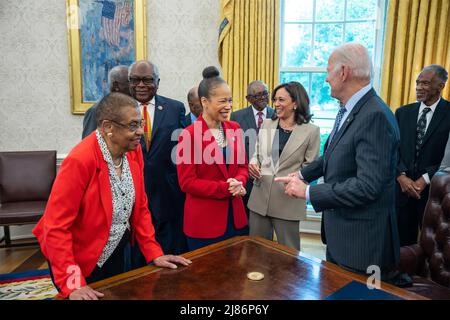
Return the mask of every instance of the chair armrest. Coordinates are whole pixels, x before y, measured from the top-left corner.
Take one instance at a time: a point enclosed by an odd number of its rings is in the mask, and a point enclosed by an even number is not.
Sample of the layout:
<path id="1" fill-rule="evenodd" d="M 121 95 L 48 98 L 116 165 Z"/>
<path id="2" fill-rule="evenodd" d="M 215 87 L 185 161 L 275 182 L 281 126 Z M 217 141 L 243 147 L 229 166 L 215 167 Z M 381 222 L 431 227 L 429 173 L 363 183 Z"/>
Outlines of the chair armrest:
<path id="1" fill-rule="evenodd" d="M 415 245 L 400 247 L 400 256 L 399 271 L 407 273 L 409 275 L 418 275 L 422 276 L 424 274 L 425 258 L 422 248 L 417 244 L 413 244 Z"/>

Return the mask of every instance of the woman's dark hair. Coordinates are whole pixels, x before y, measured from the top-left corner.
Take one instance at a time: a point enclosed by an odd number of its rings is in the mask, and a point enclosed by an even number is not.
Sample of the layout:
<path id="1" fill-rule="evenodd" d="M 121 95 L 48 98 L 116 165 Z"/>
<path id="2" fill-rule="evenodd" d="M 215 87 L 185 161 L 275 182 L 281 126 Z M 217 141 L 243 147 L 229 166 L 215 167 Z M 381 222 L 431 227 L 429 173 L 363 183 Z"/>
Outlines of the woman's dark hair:
<path id="1" fill-rule="evenodd" d="M 137 108 L 139 108 L 135 100 L 129 96 L 118 92 L 114 92 L 108 94 L 101 99 L 97 106 L 95 116 L 96 116 L 97 126 L 99 126 L 103 120 L 112 120 L 117 122 L 121 122 L 123 114 L 123 108 L 131 106 Z"/>
<path id="2" fill-rule="evenodd" d="M 272 102 L 275 98 L 275 95 L 279 89 L 284 88 L 288 93 L 293 101 L 296 103 L 297 107 L 294 111 L 294 121 L 299 125 L 310 122 L 312 115 L 310 112 L 310 101 L 307 93 L 305 89 L 301 83 L 294 81 L 278 85 L 272 92 Z M 271 120 L 275 120 L 278 118 L 276 112 L 274 112 Z"/>
<path id="3" fill-rule="evenodd" d="M 209 98 L 210 97 L 213 90 L 221 84 L 226 83 L 226 82 L 221 76 L 220 78 L 220 73 L 218 69 L 217 68 L 213 66 L 209 66 L 204 69 L 202 73 L 203 77 L 203 79 L 200 83 L 198 89 L 198 95 L 200 100 L 203 97 Z"/>

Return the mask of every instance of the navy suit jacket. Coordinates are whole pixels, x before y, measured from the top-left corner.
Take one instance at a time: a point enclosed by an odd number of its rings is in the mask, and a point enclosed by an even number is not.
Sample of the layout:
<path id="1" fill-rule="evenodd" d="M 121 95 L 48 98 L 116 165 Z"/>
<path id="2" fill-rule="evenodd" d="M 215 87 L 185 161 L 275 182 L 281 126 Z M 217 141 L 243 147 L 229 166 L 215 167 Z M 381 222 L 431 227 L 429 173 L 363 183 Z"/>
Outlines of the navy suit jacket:
<path id="1" fill-rule="evenodd" d="M 192 124 L 191 113 L 192 112 L 188 113 L 185 117 L 185 125 L 186 127 Z"/>
<path id="2" fill-rule="evenodd" d="M 334 260 L 340 265 L 365 272 L 370 265 L 385 267 L 397 264 L 399 259 L 399 241 L 398 237 L 395 204 L 396 167 L 398 162 L 399 130 L 394 115 L 372 88 L 355 106 L 323 155 L 301 171 L 305 180 L 310 182 L 324 176 L 324 183 L 310 186 L 310 199 L 315 211 L 322 211 L 323 239 L 327 244 L 327 250 Z"/>
<path id="3" fill-rule="evenodd" d="M 92 106 L 85 112 L 83 120 L 83 124 L 82 139 L 86 137 L 91 133 L 97 129 L 96 115 L 96 111 L 98 103 L 96 103 Z"/>
<path id="4" fill-rule="evenodd" d="M 177 176 L 177 172 L 175 164 L 172 160 L 172 150 L 175 150 L 179 135 L 176 131 L 185 127 L 185 108 L 182 102 L 158 95 L 155 95 L 155 113 L 152 125 L 151 147 L 147 153 L 144 139 L 141 140 L 144 160 L 144 178 L 146 191 L 148 198 L 151 213 L 156 225 L 159 223 L 182 218 L 184 205 L 184 196 L 179 187 Z"/>

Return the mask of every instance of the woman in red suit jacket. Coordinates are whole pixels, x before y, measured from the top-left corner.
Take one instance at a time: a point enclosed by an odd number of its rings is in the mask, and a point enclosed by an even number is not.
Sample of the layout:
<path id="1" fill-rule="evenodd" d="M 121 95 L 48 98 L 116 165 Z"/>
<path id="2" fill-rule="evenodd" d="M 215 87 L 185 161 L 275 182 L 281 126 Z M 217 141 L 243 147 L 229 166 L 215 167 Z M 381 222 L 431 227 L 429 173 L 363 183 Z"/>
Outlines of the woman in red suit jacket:
<path id="1" fill-rule="evenodd" d="M 97 281 L 125 271 L 126 247 L 130 239 L 137 242 L 148 263 L 153 261 L 156 266 L 177 268 L 172 262 L 187 265 L 190 261 L 178 256 L 164 256 L 161 247 L 156 241 L 150 213 L 148 209 L 143 179 L 143 160 L 139 142 L 143 134 L 141 115 L 132 98 L 119 93 L 112 93 L 101 100 L 97 109 L 98 129 L 75 146 L 63 162 L 57 176 L 44 214 L 33 232 L 38 239 L 43 253 L 48 260 L 53 280 L 61 297 L 73 299 L 97 299 L 103 295 L 87 286 L 88 283 Z"/>
<path id="2" fill-rule="evenodd" d="M 179 182 L 182 191 L 186 193 L 184 217 L 184 232 L 187 236 L 188 248 L 192 250 L 238 235 L 248 235 L 248 223 L 242 199 L 246 192 L 244 187 L 248 178 L 248 167 L 246 161 L 242 131 L 236 122 L 227 121 L 232 106 L 231 91 L 228 85 L 219 75 L 219 71 L 214 67 L 208 67 L 203 72 L 203 79 L 199 86 L 199 97 L 203 107 L 203 114 L 192 124 L 181 133 L 177 151 L 177 166 Z"/>

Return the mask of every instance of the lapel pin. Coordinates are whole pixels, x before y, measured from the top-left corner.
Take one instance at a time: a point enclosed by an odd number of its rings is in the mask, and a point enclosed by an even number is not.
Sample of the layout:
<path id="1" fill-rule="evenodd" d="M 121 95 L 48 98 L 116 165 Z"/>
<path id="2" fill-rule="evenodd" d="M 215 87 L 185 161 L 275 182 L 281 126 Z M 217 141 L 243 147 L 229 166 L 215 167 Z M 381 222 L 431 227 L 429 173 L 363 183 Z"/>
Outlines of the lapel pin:
<path id="1" fill-rule="evenodd" d="M 158 110 L 162 111 L 163 109 L 164 108 L 160 105 L 159 107 L 158 105 Z"/>

